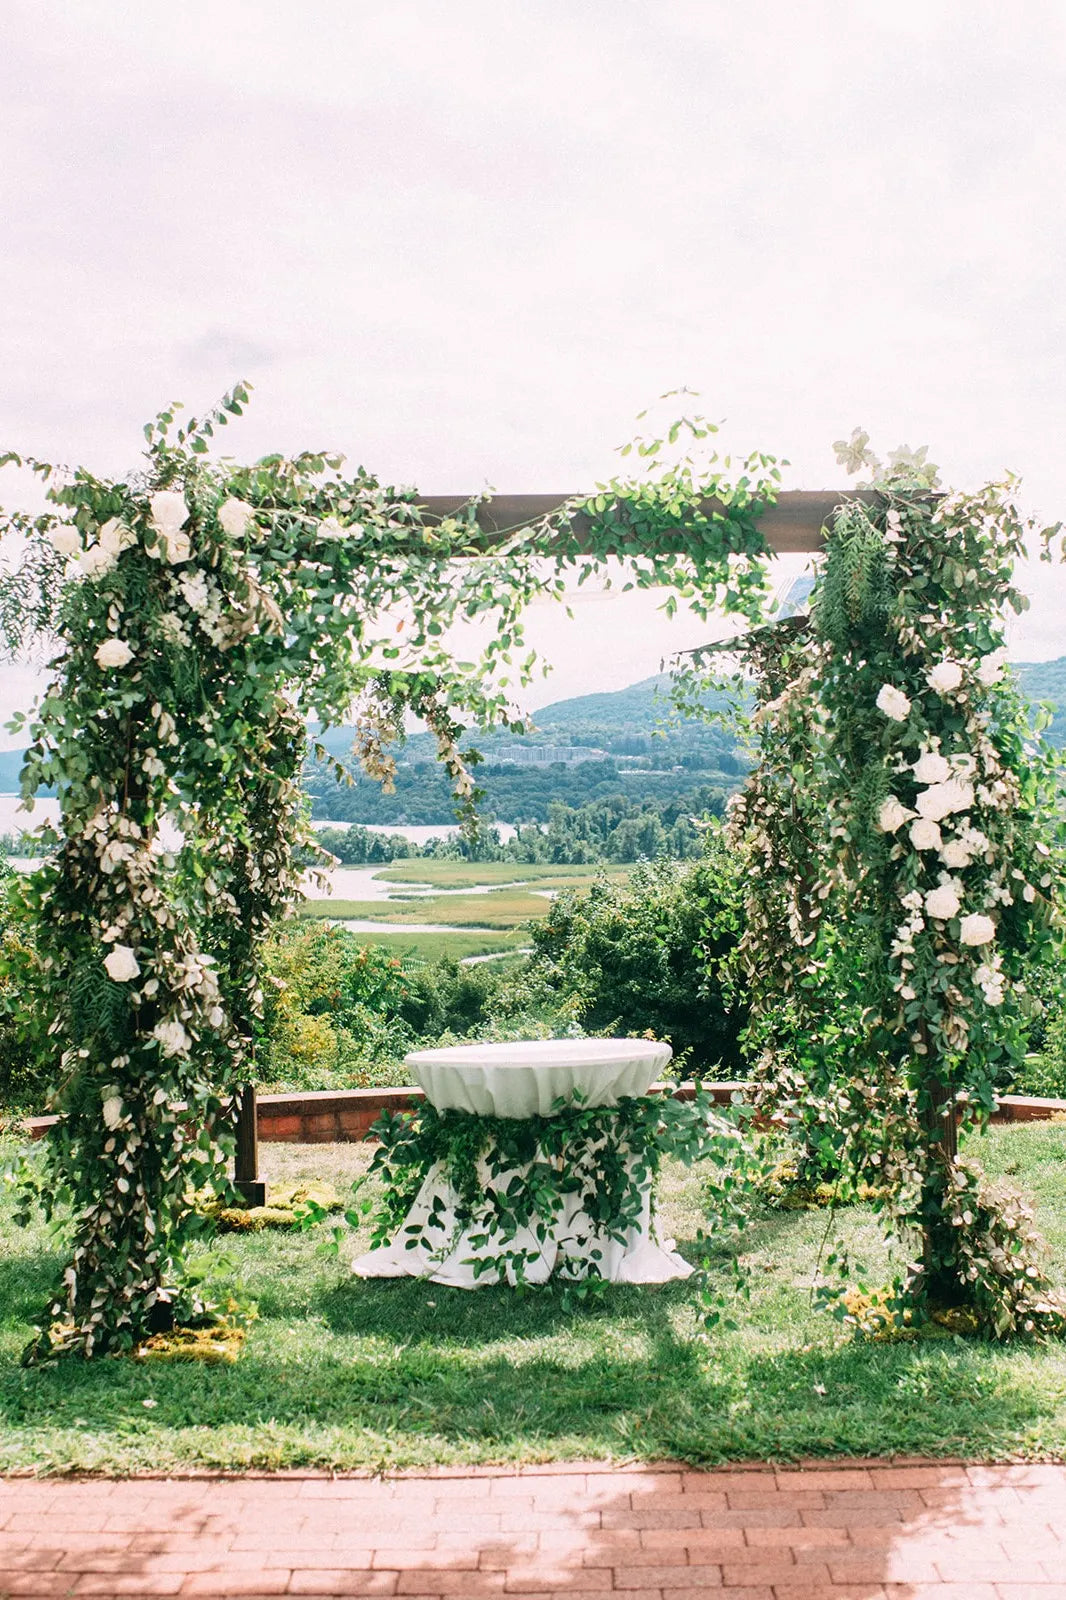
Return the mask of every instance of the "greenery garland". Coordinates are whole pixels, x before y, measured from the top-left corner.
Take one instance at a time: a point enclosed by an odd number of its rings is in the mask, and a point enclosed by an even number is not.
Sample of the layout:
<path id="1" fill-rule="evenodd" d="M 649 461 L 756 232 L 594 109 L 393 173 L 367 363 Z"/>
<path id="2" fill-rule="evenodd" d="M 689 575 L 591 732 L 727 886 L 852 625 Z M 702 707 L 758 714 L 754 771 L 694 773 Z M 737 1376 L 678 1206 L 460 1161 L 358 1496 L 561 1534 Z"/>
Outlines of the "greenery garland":
<path id="1" fill-rule="evenodd" d="M 765 582 L 757 513 L 775 495 L 778 467 L 769 456 L 750 459 L 734 483 L 718 459 L 662 461 L 679 438 L 705 442 L 714 427 L 689 416 L 635 447 L 649 470 L 634 483 L 617 479 L 487 553 L 472 505 L 432 525 L 421 513 L 414 490 L 387 489 L 363 469 L 346 478 L 341 457 L 313 452 L 243 465 L 210 455 L 213 436 L 245 407 L 247 388 L 239 385 L 212 414 L 181 424 L 173 405 L 145 427 L 146 464 L 122 482 L 7 454 L 42 478 L 52 510 L 0 518 L 23 545 L 0 584 L 0 626 L 11 651 L 57 639 L 53 683 L 35 710 L 22 793 L 54 784 L 62 811 L 58 834 L 43 831 L 40 843 L 55 849 L 30 887 L 41 959 L 41 1001 L 59 1062 L 48 1194 L 71 1205 L 72 1252 L 27 1359 L 128 1349 L 150 1332 L 204 1311 L 182 1267 L 183 1248 L 202 1226 L 193 1197 L 207 1186 L 224 1192 L 236 1086 L 254 1073 L 263 941 L 299 893 L 300 853 L 314 846 L 300 812 L 298 784 L 310 715 L 335 724 L 356 713 L 358 755 L 365 770 L 388 786 L 395 768 L 389 750 L 411 711 L 432 729 L 467 825 L 474 826 L 475 779 L 457 744 L 467 722 L 516 724 L 509 693 L 537 664 L 524 645 L 521 612 L 535 595 L 561 596 L 564 570 L 580 560 L 580 580 L 624 554 L 639 584 L 673 583 L 694 605 L 756 611 Z M 456 622 L 488 618 L 488 641 L 478 660 L 456 660 L 444 637 Z"/>
<path id="2" fill-rule="evenodd" d="M 922 1238 L 921 1259 L 896 1289 L 896 1308 L 968 1304 L 995 1337 L 1062 1330 L 1065 1306 L 1048 1285 L 1028 1206 L 986 1182 L 977 1163 L 957 1155 L 957 1128 L 983 1124 L 995 1105 L 995 1083 L 1022 1051 L 1026 963 L 1054 951 L 1060 938 L 1064 859 L 1056 753 L 1037 739 L 1003 663 L 1002 616 L 1026 604 L 1010 581 L 1028 529 L 1012 506 L 1010 482 L 967 495 L 941 496 L 923 454 L 898 458 L 875 480 L 884 497 L 878 510 L 848 503 L 836 519 L 812 603 L 812 620 L 760 675 L 760 758 L 732 818 L 735 844 L 748 850 L 753 869 L 747 903 L 746 965 L 760 1022 L 752 1037 L 762 1048 L 763 1103 L 793 1117 L 807 1151 L 836 1170 L 842 1197 L 851 1178 L 879 1184 L 893 1229 Z M 841 452 L 852 464 L 878 467 L 859 434 Z M 781 776 L 802 749 L 802 796 Z"/>
<path id="3" fill-rule="evenodd" d="M 385 1244 L 404 1223 L 424 1182 L 432 1174 L 453 1193 L 454 1209 L 449 1227 L 442 1222 L 440 1204 L 422 1226 L 410 1224 L 405 1248 L 423 1247 L 432 1258 L 443 1262 L 466 1234 L 479 1255 L 470 1262 L 475 1276 L 521 1285 L 550 1238 L 560 1246 L 553 1273 L 564 1280 L 598 1276 L 603 1249 L 594 1240 L 622 1242 L 639 1225 L 649 1192 L 654 1219 L 655 1192 L 661 1164 L 668 1156 L 688 1166 L 701 1159 L 716 1165 L 715 1198 L 721 1215 L 740 1209 L 740 1198 L 752 1188 L 746 1172 L 742 1137 L 736 1124 L 717 1112 L 711 1099 L 701 1090 L 691 1102 L 660 1094 L 623 1098 L 613 1107 L 592 1107 L 559 1101 L 548 1116 L 517 1118 L 478 1116 L 458 1110 L 437 1111 L 428 1101 L 416 1113 L 384 1114 L 370 1132 L 380 1140 L 370 1171 L 384 1179 L 384 1195 L 373 1221 L 373 1245 Z M 565 1212 L 576 1205 L 575 1227 L 561 1228 Z M 521 1243 L 532 1234 L 535 1244 Z"/>

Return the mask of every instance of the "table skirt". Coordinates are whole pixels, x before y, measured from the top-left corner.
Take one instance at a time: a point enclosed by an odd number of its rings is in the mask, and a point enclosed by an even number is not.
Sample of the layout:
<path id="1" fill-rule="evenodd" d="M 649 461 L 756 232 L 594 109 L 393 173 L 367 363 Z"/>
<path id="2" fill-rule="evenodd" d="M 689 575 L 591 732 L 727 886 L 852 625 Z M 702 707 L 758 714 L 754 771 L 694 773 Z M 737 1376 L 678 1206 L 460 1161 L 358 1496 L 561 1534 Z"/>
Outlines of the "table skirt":
<path id="1" fill-rule="evenodd" d="M 538 1238 L 534 1225 L 517 1231 L 511 1238 L 473 1245 L 470 1237 L 486 1233 L 483 1218 L 456 1238 L 458 1196 L 439 1163 L 428 1174 L 406 1218 L 390 1242 L 354 1259 L 351 1271 L 362 1278 L 422 1277 L 435 1284 L 471 1289 L 500 1281 L 495 1265 L 475 1273 L 473 1262 L 499 1256 L 504 1251 L 531 1251 L 524 1268 L 524 1281 L 541 1285 L 554 1275 L 572 1281 L 592 1276 L 619 1283 L 659 1283 L 688 1277 L 694 1269 L 675 1251 L 673 1239 L 661 1239 L 651 1213 L 651 1187 L 644 1187 L 639 1222 L 617 1240 L 601 1233 L 582 1208 L 580 1196 L 566 1196 L 560 1211 L 544 1228 L 544 1239 Z M 485 1193 L 505 1188 L 515 1175 L 513 1170 L 489 1178 L 482 1164 Z M 511 1264 L 505 1264 L 504 1278 L 513 1285 L 517 1276 Z"/>

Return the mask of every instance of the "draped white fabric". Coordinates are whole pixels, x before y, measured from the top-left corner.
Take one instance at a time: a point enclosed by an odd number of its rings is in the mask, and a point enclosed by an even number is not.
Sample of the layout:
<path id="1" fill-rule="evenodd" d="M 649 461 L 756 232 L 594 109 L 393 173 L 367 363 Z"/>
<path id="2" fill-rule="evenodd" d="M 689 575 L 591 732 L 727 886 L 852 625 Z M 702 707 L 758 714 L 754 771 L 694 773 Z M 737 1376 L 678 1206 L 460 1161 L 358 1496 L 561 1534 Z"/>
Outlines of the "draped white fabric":
<path id="1" fill-rule="evenodd" d="M 439 1163 L 429 1172 L 403 1224 L 389 1243 L 355 1259 L 351 1271 L 363 1278 L 417 1276 L 442 1285 L 471 1288 L 500 1281 L 496 1264 L 478 1271 L 476 1264 L 523 1252 L 523 1277 L 530 1283 L 543 1283 L 554 1274 L 573 1280 L 595 1275 L 612 1282 L 655 1283 L 688 1277 L 693 1269 L 674 1249 L 674 1241 L 661 1239 L 651 1217 L 651 1185 L 643 1186 L 639 1221 L 620 1239 L 608 1238 L 585 1212 L 580 1196 L 568 1196 L 555 1218 L 538 1218 L 510 1238 L 495 1230 L 486 1242 L 484 1219 L 457 1233 L 460 1199 Z M 521 1118 L 549 1115 L 557 1102 L 579 1095 L 584 1106 L 613 1105 L 624 1096 L 643 1095 L 670 1060 L 670 1047 L 650 1040 L 528 1040 L 504 1045 L 473 1045 L 413 1053 L 406 1061 L 438 1110 L 459 1109 L 475 1114 Z M 513 1169 L 491 1176 L 484 1158 L 480 1164 L 481 1189 L 488 1199 L 530 1170 Z M 517 1276 L 513 1262 L 504 1261 L 504 1277 L 513 1284 Z"/>
<path id="2" fill-rule="evenodd" d="M 474 1263 L 496 1257 L 502 1250 L 530 1252 L 524 1271 L 526 1282 L 544 1283 L 554 1274 L 574 1280 L 591 1274 L 618 1283 L 658 1283 L 689 1276 L 693 1269 L 674 1249 L 674 1240 L 661 1240 L 650 1216 L 650 1190 L 644 1190 L 639 1224 L 627 1230 L 621 1242 L 598 1232 L 576 1196 L 566 1197 L 560 1216 L 550 1225 L 540 1223 L 545 1237 L 538 1239 L 536 1226 L 518 1231 L 513 1238 L 474 1246 L 470 1236 L 484 1233 L 480 1224 L 455 1238 L 458 1197 L 439 1164 L 430 1171 L 408 1215 L 390 1243 L 357 1258 L 351 1266 L 354 1274 L 364 1278 L 414 1276 L 451 1287 L 474 1288 L 500 1281 L 495 1266 L 478 1273 Z M 490 1179 L 484 1161 L 480 1165 L 485 1193 L 507 1186 L 515 1175 L 515 1168 Z M 515 1272 L 508 1266 L 504 1277 L 514 1284 Z"/>

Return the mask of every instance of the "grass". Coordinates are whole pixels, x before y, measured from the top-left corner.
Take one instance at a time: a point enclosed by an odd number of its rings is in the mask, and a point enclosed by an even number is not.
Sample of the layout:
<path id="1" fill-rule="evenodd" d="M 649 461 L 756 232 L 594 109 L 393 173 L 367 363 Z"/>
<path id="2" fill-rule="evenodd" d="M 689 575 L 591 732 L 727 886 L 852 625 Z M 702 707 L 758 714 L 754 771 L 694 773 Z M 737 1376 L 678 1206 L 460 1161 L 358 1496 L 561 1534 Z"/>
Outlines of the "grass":
<path id="1" fill-rule="evenodd" d="M 260 1311 L 236 1366 L 140 1366 L 127 1359 L 23 1371 L 16 1363 L 59 1261 L 43 1227 L 21 1234 L 0 1216 L 0 1470 L 131 1472 L 146 1469 L 293 1467 L 373 1468 L 582 1458 L 677 1458 L 698 1462 L 906 1454 L 1066 1460 L 1066 1347 L 1001 1348 L 962 1339 L 894 1344 L 855 1342 L 811 1309 L 809 1288 L 827 1223 L 824 1213 L 776 1212 L 757 1218 L 744 1243 L 752 1268 L 752 1293 L 735 1327 L 702 1336 L 690 1286 L 611 1287 L 600 1304 L 568 1311 L 558 1290 L 519 1296 L 505 1289 L 450 1290 L 412 1280 L 363 1282 L 350 1278 L 347 1260 L 366 1240 L 346 1242 L 340 1262 L 317 1256 L 315 1235 L 264 1234 L 225 1238 L 210 1257 L 224 1284 L 256 1299 Z M 993 1130 L 981 1151 L 991 1171 L 1013 1172 L 1033 1194 L 1062 1279 L 1066 1257 L 1066 1125 Z M 368 1159 L 362 1147 L 263 1147 L 275 1182 L 318 1176 L 343 1187 Z M 664 1222 L 691 1258 L 702 1213 L 702 1177 L 671 1168 L 664 1186 Z M 859 1208 L 841 1215 L 840 1228 L 871 1283 L 888 1274 L 886 1254 L 873 1215 Z"/>
<path id="2" fill-rule="evenodd" d="M 387 882 L 427 884 L 440 889 L 462 889 L 485 885 L 501 886 L 519 883 L 543 888 L 585 887 L 601 873 L 613 878 L 627 876 L 633 868 L 614 864 L 600 866 L 549 864 L 528 864 L 504 862 L 479 863 L 456 860 L 415 859 L 394 862 L 374 875 Z"/>
<path id="3" fill-rule="evenodd" d="M 357 936 L 368 944 L 379 945 L 398 958 L 434 962 L 446 957 L 458 961 L 481 955 L 514 955 L 528 942 L 521 930 L 501 930 L 497 932 L 475 933 L 468 932 L 428 933 L 408 932 L 383 926 L 381 931 Z"/>

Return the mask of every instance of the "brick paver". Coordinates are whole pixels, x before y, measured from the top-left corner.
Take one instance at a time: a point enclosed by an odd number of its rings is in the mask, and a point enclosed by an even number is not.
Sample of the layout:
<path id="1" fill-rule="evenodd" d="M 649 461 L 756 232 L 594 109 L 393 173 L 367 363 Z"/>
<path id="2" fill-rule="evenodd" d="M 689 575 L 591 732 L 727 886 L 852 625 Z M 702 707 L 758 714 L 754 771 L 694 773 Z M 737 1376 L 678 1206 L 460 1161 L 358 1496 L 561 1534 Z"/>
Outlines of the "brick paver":
<path id="1" fill-rule="evenodd" d="M 84 1596 L 307 1596 L 392 1596 L 412 1600 L 606 1600 L 889 1600 L 1066 1600 L 1066 1466 L 877 1465 L 696 1472 L 678 1467 L 623 1469 L 581 1465 L 511 1471 L 485 1469 L 386 1479 L 280 1476 L 218 1479 L 103 1481 L 0 1479 L 0 1599 L 62 1600 Z"/>

